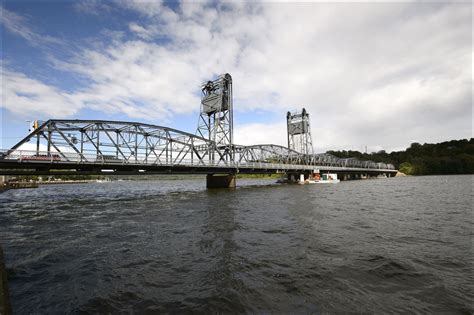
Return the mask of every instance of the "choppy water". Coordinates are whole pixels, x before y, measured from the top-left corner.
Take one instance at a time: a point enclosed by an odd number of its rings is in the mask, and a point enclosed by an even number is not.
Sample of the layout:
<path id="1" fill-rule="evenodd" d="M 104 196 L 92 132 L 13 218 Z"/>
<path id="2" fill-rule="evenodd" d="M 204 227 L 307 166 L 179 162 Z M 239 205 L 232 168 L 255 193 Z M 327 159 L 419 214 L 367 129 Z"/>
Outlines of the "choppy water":
<path id="1" fill-rule="evenodd" d="M 473 258 L 472 235 L 473 219 L 472 198 L 473 176 L 443 176 L 439 177 L 413 177 L 342 182 L 335 185 L 276 185 L 267 180 L 239 180 L 236 190 L 205 190 L 204 180 L 119 182 L 78 185 L 46 186 L 30 190 L 12 190 L 0 195 L 0 239 L 5 251 L 13 309 L 15 313 L 142 312 L 182 312 L 186 311 L 307 313 L 342 312 L 424 312 L 473 313 Z"/>

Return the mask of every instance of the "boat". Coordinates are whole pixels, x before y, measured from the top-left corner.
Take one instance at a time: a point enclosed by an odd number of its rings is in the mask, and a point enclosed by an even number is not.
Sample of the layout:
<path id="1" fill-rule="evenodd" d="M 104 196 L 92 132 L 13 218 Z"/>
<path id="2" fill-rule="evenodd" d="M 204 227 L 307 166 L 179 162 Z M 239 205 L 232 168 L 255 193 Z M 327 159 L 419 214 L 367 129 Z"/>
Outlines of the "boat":
<path id="1" fill-rule="evenodd" d="M 304 179 L 304 174 L 301 174 L 300 177 L 299 184 L 322 184 L 329 183 L 331 184 L 340 182 L 340 181 L 337 177 L 337 173 L 329 173 L 321 174 L 320 175 L 319 170 L 314 170 L 307 179 Z"/>
<path id="2" fill-rule="evenodd" d="M 99 183 L 107 183 L 113 181 L 109 178 L 104 178 L 106 179 L 97 179 L 96 182 Z"/>

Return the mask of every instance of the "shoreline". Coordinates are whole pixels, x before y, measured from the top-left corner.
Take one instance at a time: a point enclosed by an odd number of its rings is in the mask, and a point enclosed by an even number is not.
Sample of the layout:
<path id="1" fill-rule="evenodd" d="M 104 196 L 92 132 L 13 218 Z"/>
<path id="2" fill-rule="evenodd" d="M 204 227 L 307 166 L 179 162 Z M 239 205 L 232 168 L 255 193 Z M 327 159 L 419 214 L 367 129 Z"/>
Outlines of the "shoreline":
<path id="1" fill-rule="evenodd" d="M 38 181 L 37 184 L 40 185 L 47 185 L 64 184 L 77 184 L 90 183 L 97 182 L 97 180 L 64 180 L 60 181 Z"/>

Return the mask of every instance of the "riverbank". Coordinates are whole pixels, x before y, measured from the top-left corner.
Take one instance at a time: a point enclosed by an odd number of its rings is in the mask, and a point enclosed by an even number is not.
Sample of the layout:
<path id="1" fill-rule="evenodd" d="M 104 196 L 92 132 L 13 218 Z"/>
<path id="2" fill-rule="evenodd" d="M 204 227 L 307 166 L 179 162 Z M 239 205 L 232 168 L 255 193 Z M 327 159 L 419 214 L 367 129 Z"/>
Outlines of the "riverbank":
<path id="1" fill-rule="evenodd" d="M 37 188 L 38 186 L 39 185 L 35 182 L 10 182 L 6 183 L 0 183 L 0 193 L 12 189 L 20 189 L 33 188 Z"/>
<path id="2" fill-rule="evenodd" d="M 357 151 L 328 151 L 328 153 L 340 158 L 353 157 L 362 160 L 371 160 L 394 164 L 395 168 L 407 175 L 453 175 L 474 174 L 474 138 L 466 139 L 454 140 L 433 144 L 427 143 L 423 144 L 417 143 L 412 143 L 405 151 L 395 151 L 388 153 L 382 150 L 368 154 Z"/>
<path id="3" fill-rule="evenodd" d="M 74 184 L 89 183 L 93 183 L 99 181 L 94 179 L 95 180 L 70 180 L 52 181 L 43 181 L 37 183 L 40 185 L 50 185 L 69 184 Z"/>
<path id="4" fill-rule="evenodd" d="M 30 181 L 16 182 L 12 182 L 4 183 L 0 185 L 0 193 L 4 192 L 11 189 L 24 189 L 37 188 L 41 185 L 51 185 L 74 184 L 84 184 L 97 182 L 97 180 L 62 180 L 60 181 Z M 0 315 L 4 315 L 1 312 Z"/>

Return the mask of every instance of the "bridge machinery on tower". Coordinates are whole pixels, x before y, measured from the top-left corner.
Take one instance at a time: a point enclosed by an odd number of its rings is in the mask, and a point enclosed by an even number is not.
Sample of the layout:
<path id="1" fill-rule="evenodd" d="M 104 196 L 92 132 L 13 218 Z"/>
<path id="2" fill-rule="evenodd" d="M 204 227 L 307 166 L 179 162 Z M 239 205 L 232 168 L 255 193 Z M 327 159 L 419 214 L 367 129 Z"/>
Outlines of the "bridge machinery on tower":
<path id="1" fill-rule="evenodd" d="M 296 113 L 287 112 L 287 126 L 288 148 L 292 150 L 296 151 L 306 156 L 313 155 L 314 153 L 310 125 L 309 114 L 304 107 L 301 112 L 294 112 Z"/>
<path id="2" fill-rule="evenodd" d="M 212 81 L 208 81 L 203 84 L 201 88 L 202 93 L 201 100 L 201 108 L 196 135 L 209 140 L 207 150 L 208 159 L 211 164 L 222 162 L 226 164 L 234 163 L 233 128 L 232 80 L 231 75 L 227 73 Z M 236 187 L 236 182 L 235 171 L 230 174 L 218 175 L 217 176 L 213 173 L 207 173 L 206 184 L 207 188 L 230 187 Z M 215 152 L 224 152 L 224 155 L 216 156 Z"/>
<path id="3" fill-rule="evenodd" d="M 196 134 L 201 137 L 209 140 L 210 147 L 208 149 L 209 162 L 214 163 L 222 161 L 227 162 L 234 162 L 233 131 L 233 114 L 232 91 L 232 79 L 231 75 L 227 73 L 218 77 L 216 80 L 204 82 L 201 88 L 202 93 L 201 98 L 201 107 L 197 130 Z M 217 157 L 215 151 L 224 152 L 224 155 Z"/>

